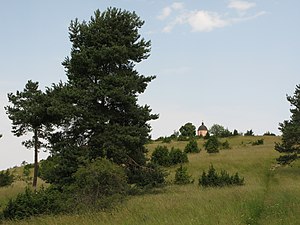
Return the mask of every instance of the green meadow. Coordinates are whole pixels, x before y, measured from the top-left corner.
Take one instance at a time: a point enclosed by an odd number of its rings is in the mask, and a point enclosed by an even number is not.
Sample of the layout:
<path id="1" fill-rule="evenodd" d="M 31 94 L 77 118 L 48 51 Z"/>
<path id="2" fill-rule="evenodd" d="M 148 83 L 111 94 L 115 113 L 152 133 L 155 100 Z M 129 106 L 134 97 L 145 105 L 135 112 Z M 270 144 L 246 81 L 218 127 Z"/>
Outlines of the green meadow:
<path id="1" fill-rule="evenodd" d="M 216 154 L 207 154 L 202 146 L 205 140 L 198 140 L 198 145 L 202 147 L 201 153 L 189 154 L 189 163 L 184 165 L 195 180 L 193 184 L 183 185 L 173 185 L 174 173 L 178 166 L 167 168 L 169 175 L 166 187 L 147 194 L 127 197 L 123 202 L 111 211 L 92 212 L 76 215 L 43 216 L 20 221 L 4 221 L 8 225 L 23 225 L 27 224 L 42 225 L 66 225 L 70 224 L 95 225 L 139 225 L 143 224 L 150 225 L 172 225 L 176 224 L 197 225 L 214 225 L 218 224 L 229 225 L 245 224 L 258 225 L 285 225 L 300 224 L 300 163 L 296 162 L 291 166 L 278 166 L 275 159 L 280 155 L 274 149 L 274 143 L 280 141 L 280 137 L 267 136 L 239 137 L 224 138 L 230 143 L 231 149 L 223 150 Z M 245 180 L 245 186 L 240 186 L 217 188 L 203 188 L 198 186 L 198 180 L 204 169 L 207 171 L 211 163 L 217 171 L 224 169 L 231 174 L 238 172 Z M 26 185 L 23 181 L 17 181 L 10 187 L 0 188 L 0 207 L 22 190 Z M 168 143 L 154 142 L 147 145 L 150 154 L 158 144 L 183 149 L 188 142 L 174 142 Z M 252 146 L 251 142 L 262 138 L 265 140 L 263 145 Z"/>

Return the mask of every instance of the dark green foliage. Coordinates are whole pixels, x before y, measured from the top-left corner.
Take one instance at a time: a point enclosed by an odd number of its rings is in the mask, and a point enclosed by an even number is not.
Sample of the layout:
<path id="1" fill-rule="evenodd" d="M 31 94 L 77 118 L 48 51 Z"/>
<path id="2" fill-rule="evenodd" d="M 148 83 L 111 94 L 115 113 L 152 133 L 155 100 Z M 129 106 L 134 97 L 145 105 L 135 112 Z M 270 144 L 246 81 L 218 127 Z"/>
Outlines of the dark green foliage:
<path id="1" fill-rule="evenodd" d="M 221 170 L 220 174 L 214 169 L 213 165 L 211 165 L 207 173 L 204 170 L 199 180 L 199 186 L 208 187 L 220 187 L 234 185 L 244 185 L 244 178 L 240 178 L 238 174 L 239 173 L 237 173 L 233 175 L 229 175 L 227 171 L 223 170 Z"/>
<path id="2" fill-rule="evenodd" d="M 12 120 L 12 133 L 18 137 L 25 135 L 29 132 L 34 133 L 32 138 L 21 143 L 27 148 L 34 148 L 34 170 L 33 185 L 35 188 L 37 184 L 38 168 L 38 153 L 39 149 L 46 146 L 41 140 L 46 138 L 48 131 L 51 131 L 51 123 L 52 119 L 47 110 L 49 106 L 49 102 L 46 94 L 38 89 L 38 82 L 34 82 L 30 80 L 26 83 L 24 90 L 21 92 L 17 91 L 16 94 L 10 93 L 8 95 L 8 99 L 11 105 L 5 107 L 7 113 L 10 120 Z"/>
<path id="3" fill-rule="evenodd" d="M 182 163 L 186 163 L 188 162 L 188 158 L 186 153 L 177 148 L 172 147 L 169 154 L 169 159 L 170 165 L 174 165 Z"/>
<path id="4" fill-rule="evenodd" d="M 5 172 L 3 171 L 0 172 L 0 187 L 2 187 L 7 186 L 12 184 L 14 180 L 14 176 L 11 174 L 10 173 L 8 169 Z"/>
<path id="5" fill-rule="evenodd" d="M 184 150 L 184 152 L 189 153 L 198 153 L 200 152 L 200 148 L 199 148 L 196 140 L 190 140 L 188 144 L 186 146 Z"/>
<path id="6" fill-rule="evenodd" d="M 300 157 L 296 154 L 286 154 L 288 155 L 284 155 L 278 156 L 280 157 L 276 159 L 278 163 L 284 165 L 289 164 L 295 160 L 299 158 Z"/>
<path id="7" fill-rule="evenodd" d="M 152 162 L 159 165 L 164 166 L 169 166 L 170 164 L 169 151 L 167 147 L 165 146 L 157 146 L 153 152 L 151 158 L 151 162 Z"/>
<path id="8" fill-rule="evenodd" d="M 133 166 L 129 169 L 127 174 L 129 179 L 129 182 L 132 183 L 136 184 L 138 187 L 147 188 L 159 187 L 165 184 L 165 177 L 168 175 L 167 172 L 158 165 L 154 163 L 150 162 L 145 165 L 146 166 L 140 167 L 139 165 Z"/>
<path id="9" fill-rule="evenodd" d="M 252 129 L 249 130 L 248 129 L 244 135 L 245 136 L 254 136 L 254 131 L 253 133 Z"/>
<path id="10" fill-rule="evenodd" d="M 189 137 L 188 136 L 184 136 L 180 135 L 177 139 L 179 141 L 188 141 L 189 139 Z"/>
<path id="11" fill-rule="evenodd" d="M 259 139 L 257 140 L 252 142 L 252 144 L 253 146 L 258 145 L 263 145 L 264 144 L 264 140 L 263 139 Z"/>
<path id="12" fill-rule="evenodd" d="M 180 128 L 179 130 L 181 134 L 181 136 L 186 137 L 194 137 L 196 134 L 196 128 L 193 124 L 189 122 L 190 123 L 187 123 Z"/>
<path id="13" fill-rule="evenodd" d="M 291 114 L 290 120 L 286 120 L 279 124 L 279 129 L 282 133 L 282 143 L 276 143 L 275 146 L 275 150 L 286 155 L 286 157 L 280 159 L 281 163 L 285 161 L 289 162 L 293 159 L 298 159 L 293 155 L 298 155 L 300 151 L 300 85 L 297 85 L 293 96 L 287 96 L 287 99 L 292 107 L 290 110 Z M 289 160 L 281 160 L 283 159 L 291 159 Z"/>
<path id="14" fill-rule="evenodd" d="M 65 199 L 61 194 L 61 193 L 51 188 L 47 189 L 42 188 L 42 189 L 34 193 L 30 188 L 26 188 L 25 192 L 18 194 L 15 200 L 10 199 L 7 205 L 3 211 L 3 217 L 6 219 L 22 219 L 33 216 L 37 215 L 46 214 L 56 214 L 64 212 L 66 208 L 66 203 Z"/>
<path id="15" fill-rule="evenodd" d="M 215 124 L 209 129 L 209 133 L 215 136 L 220 137 L 222 136 L 222 134 L 225 130 L 225 129 L 222 125 L 216 124 Z"/>
<path id="16" fill-rule="evenodd" d="M 210 136 L 208 140 L 204 143 L 204 147 L 208 153 L 217 153 L 219 152 L 220 144 L 220 143 L 217 137 L 215 136 Z"/>
<path id="17" fill-rule="evenodd" d="M 181 165 L 177 170 L 176 168 L 175 179 L 175 184 L 183 185 L 186 184 L 193 183 L 194 181 L 191 176 L 192 175 L 189 175 L 186 167 L 184 167 Z"/>
<path id="18" fill-rule="evenodd" d="M 73 182 L 72 176 L 86 159 L 90 161 L 97 158 L 106 158 L 120 165 L 125 165 L 128 169 L 133 168 L 135 163 L 142 167 L 146 165 L 146 149 L 144 145 L 148 142 L 150 129 L 149 121 L 159 117 L 151 113 L 149 106 L 139 106 L 138 101 L 138 96 L 145 91 L 147 86 L 155 77 L 140 75 L 134 65 L 149 57 L 151 43 L 140 37 L 139 30 L 144 23 L 135 13 L 114 8 L 108 8 L 105 12 L 96 11 L 89 21 L 80 23 L 77 19 L 71 22 L 69 29 L 70 39 L 72 46 L 70 56 L 63 62 L 68 78 L 66 84 L 55 85 L 48 91 L 52 106 L 49 110 L 58 117 L 57 124 L 59 128 L 50 136 L 51 152 L 56 166 L 47 172 L 52 173 L 48 181 L 60 184 Z"/>
<path id="19" fill-rule="evenodd" d="M 268 131 L 267 132 L 262 135 L 264 136 L 277 136 L 275 134 Z"/>
<path id="20" fill-rule="evenodd" d="M 237 130 L 235 129 L 234 128 L 233 135 L 234 136 L 238 136 L 239 134 Z"/>
<path id="21" fill-rule="evenodd" d="M 204 138 L 206 140 L 208 140 L 210 138 L 210 134 L 211 133 L 207 132 Z"/>
<path id="22" fill-rule="evenodd" d="M 225 129 L 222 125 L 216 124 L 215 124 L 209 129 L 209 133 L 210 133 L 215 136 L 220 137 L 229 137 L 233 135 L 227 128 Z"/>
<path id="23" fill-rule="evenodd" d="M 86 164 L 86 165 L 79 168 L 74 175 L 74 182 L 71 187 L 72 192 L 76 193 L 76 202 L 88 206 L 98 207 L 103 205 L 102 202 L 108 197 L 113 196 L 117 196 L 121 197 L 125 195 L 129 187 L 127 183 L 127 178 L 124 169 L 106 159 L 97 159 L 94 161 Z"/>
<path id="24" fill-rule="evenodd" d="M 161 166 L 165 166 L 165 167 L 178 164 L 180 163 L 184 163 L 188 162 L 188 158 L 186 153 L 181 151 L 180 149 L 174 148 L 173 148 L 169 151 L 167 147 L 165 146 L 157 146 L 153 152 L 151 158 L 151 162 L 157 164 Z"/>
<path id="25" fill-rule="evenodd" d="M 23 169 L 23 176 L 28 177 L 29 177 L 30 173 L 30 169 L 34 168 L 34 165 L 32 164 L 26 164 Z"/>
<path id="26" fill-rule="evenodd" d="M 162 139 L 162 143 L 170 143 L 172 140 L 172 138 L 170 137 L 165 137 Z"/>
<path id="27" fill-rule="evenodd" d="M 221 143 L 221 149 L 230 149 L 231 148 L 229 143 L 227 139 L 225 142 Z"/>

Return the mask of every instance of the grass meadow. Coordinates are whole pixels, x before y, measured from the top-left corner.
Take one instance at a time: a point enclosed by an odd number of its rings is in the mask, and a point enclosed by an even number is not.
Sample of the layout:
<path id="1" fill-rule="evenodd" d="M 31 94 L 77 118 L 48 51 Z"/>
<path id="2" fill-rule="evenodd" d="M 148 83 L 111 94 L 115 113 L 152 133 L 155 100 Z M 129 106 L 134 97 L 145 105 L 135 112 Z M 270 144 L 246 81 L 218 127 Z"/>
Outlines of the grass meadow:
<path id="1" fill-rule="evenodd" d="M 43 216 L 21 221 L 4 221 L 8 225 L 23 225 L 27 224 L 42 225 L 72 225 L 76 224 L 89 225 L 161 225 L 174 225 L 178 224 L 189 225 L 236 225 L 240 224 L 259 225 L 287 225 L 300 224 L 300 163 L 296 162 L 291 166 L 277 166 L 275 159 L 279 155 L 274 149 L 274 142 L 280 142 L 280 137 L 232 137 L 227 139 L 232 148 L 228 150 L 222 150 L 216 154 L 208 154 L 202 149 L 201 153 L 189 154 L 189 163 L 185 164 L 195 181 L 195 183 L 181 186 L 172 184 L 174 173 L 178 166 L 168 168 L 169 173 L 168 180 L 170 184 L 154 193 L 129 197 L 114 210 L 106 212 L 93 212 L 76 215 Z M 213 164 L 216 170 L 226 169 L 230 174 L 237 172 L 245 179 L 245 186 L 218 188 L 202 188 L 198 186 L 198 180 L 203 171 L 208 169 L 209 164 Z M 2 205 L 23 189 L 25 184 L 19 181 L 9 188 L 0 188 L 0 204 Z M 150 153 L 159 144 L 183 149 L 188 142 L 173 142 L 166 144 L 154 142 L 147 146 Z M 264 138 L 264 145 L 252 146 L 250 142 Z M 198 145 L 202 146 L 204 140 L 198 140 Z"/>

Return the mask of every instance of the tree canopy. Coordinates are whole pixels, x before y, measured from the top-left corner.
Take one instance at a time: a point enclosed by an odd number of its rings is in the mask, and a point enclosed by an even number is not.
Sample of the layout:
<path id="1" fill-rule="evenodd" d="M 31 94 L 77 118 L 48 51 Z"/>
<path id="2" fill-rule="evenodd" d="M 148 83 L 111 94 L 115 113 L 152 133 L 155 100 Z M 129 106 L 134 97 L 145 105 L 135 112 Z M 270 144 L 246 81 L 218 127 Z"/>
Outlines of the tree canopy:
<path id="1" fill-rule="evenodd" d="M 194 137 L 196 134 L 196 127 L 191 123 L 189 122 L 185 124 L 186 125 L 181 126 L 179 130 L 181 134 L 181 136 L 188 137 Z"/>
<path id="2" fill-rule="evenodd" d="M 10 93 L 8 95 L 8 99 L 11 104 L 5 107 L 8 116 L 12 121 L 12 131 L 15 136 L 19 137 L 24 135 L 29 132 L 33 133 L 33 138 L 21 143 L 28 148 L 34 148 L 34 174 L 33 185 L 35 188 L 37 184 L 38 164 L 38 152 L 40 148 L 45 147 L 45 144 L 40 140 L 45 138 L 47 132 L 50 128 L 51 119 L 47 112 L 48 103 L 46 95 L 42 91 L 38 89 L 38 82 L 34 82 L 29 80 L 25 86 L 24 90 L 21 92 L 17 90 L 16 94 Z"/>
<path id="3" fill-rule="evenodd" d="M 53 172 L 59 177 L 63 176 L 67 181 L 72 182 L 72 175 L 83 162 L 82 160 L 90 160 L 98 158 L 106 158 L 118 164 L 124 164 L 128 168 L 145 165 L 146 161 L 144 145 L 149 138 L 150 126 L 148 122 L 159 117 L 151 112 L 150 106 L 140 106 L 137 101 L 139 94 L 144 92 L 149 82 L 153 80 L 156 76 L 145 76 L 138 73 L 135 69 L 135 64 L 148 58 L 150 50 L 150 41 L 145 41 L 140 35 L 138 31 L 144 23 L 135 13 L 114 8 L 110 8 L 101 13 L 98 9 L 88 22 L 79 22 L 77 18 L 71 22 L 69 29 L 70 39 L 72 46 L 70 57 L 66 57 L 63 63 L 68 78 L 66 84 L 54 85 L 49 92 L 52 97 L 52 111 L 57 111 L 61 120 L 57 125 L 60 129 L 52 135 L 50 142 L 52 146 L 52 160 L 59 164 Z M 54 179 L 59 182 L 64 179 Z"/>
<path id="4" fill-rule="evenodd" d="M 217 124 L 215 124 L 209 129 L 209 133 L 218 137 L 228 137 L 233 135 L 232 132 L 231 132 L 226 128 L 225 130 L 224 126 Z"/>
<path id="5" fill-rule="evenodd" d="M 282 133 L 282 143 L 276 143 L 275 148 L 278 152 L 286 154 L 280 158 L 279 157 L 279 161 L 282 161 L 281 159 L 285 159 L 282 162 L 287 163 L 297 158 L 300 151 L 300 85 L 297 85 L 293 96 L 287 96 L 287 100 L 288 100 L 292 107 L 290 110 L 291 113 L 290 120 L 285 120 L 281 123 L 279 125 L 279 129 Z"/>

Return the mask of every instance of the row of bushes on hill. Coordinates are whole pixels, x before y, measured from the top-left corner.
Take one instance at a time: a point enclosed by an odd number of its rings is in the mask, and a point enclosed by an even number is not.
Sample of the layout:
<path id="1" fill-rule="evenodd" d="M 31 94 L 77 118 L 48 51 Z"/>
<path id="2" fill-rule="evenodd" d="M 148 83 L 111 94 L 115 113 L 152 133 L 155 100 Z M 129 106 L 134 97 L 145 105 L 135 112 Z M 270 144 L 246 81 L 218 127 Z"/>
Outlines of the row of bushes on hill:
<path id="1" fill-rule="evenodd" d="M 204 147 L 207 152 L 210 153 L 215 153 L 219 152 L 220 149 L 229 149 L 231 148 L 228 141 L 220 142 L 218 138 L 215 136 L 210 136 L 206 142 L 204 143 Z M 177 163 L 169 163 L 167 159 L 169 154 L 167 148 L 167 147 L 158 146 L 156 150 L 155 148 L 154 155 L 155 159 L 159 165 L 166 166 L 173 165 Z M 201 150 L 198 145 L 196 140 L 195 139 L 191 139 L 185 147 L 184 150 L 185 153 L 199 153 Z M 162 158 L 160 159 L 156 159 L 157 157 Z M 164 161 L 164 163 L 163 163 L 159 161 Z M 160 155 L 158 157 L 157 153 L 158 154 Z M 166 149 L 161 149 L 164 148 Z M 153 154 L 152 157 L 153 159 Z"/>
<path id="2" fill-rule="evenodd" d="M 240 178 L 237 172 L 233 175 L 229 175 L 229 174 L 227 171 L 223 170 L 219 173 L 214 169 L 213 165 L 211 165 L 207 173 L 204 170 L 202 174 L 202 175 L 199 179 L 199 185 L 206 187 L 215 187 L 219 186 L 220 187 L 224 186 L 237 185 L 243 185 L 244 183 L 244 178 Z"/>
<path id="3" fill-rule="evenodd" d="M 237 185 L 244 185 L 244 178 L 239 176 L 238 173 L 233 174 L 235 175 L 230 175 L 227 171 L 223 170 L 222 169 L 220 173 L 218 173 L 215 169 L 212 164 L 209 168 L 208 172 L 203 171 L 202 175 L 200 176 L 198 184 L 199 186 L 208 187 L 219 187 Z M 192 179 L 192 176 L 188 174 L 187 168 L 181 165 L 176 171 L 175 176 L 175 184 L 182 184 L 180 185 L 186 184 L 193 183 L 195 179 Z"/>
<path id="4" fill-rule="evenodd" d="M 166 146 L 157 146 L 153 152 L 151 158 L 151 162 L 157 164 L 161 166 L 170 166 L 182 163 L 184 163 L 188 162 L 188 158 L 186 152 L 184 152 L 177 148 L 173 148 L 173 146 L 170 151 Z"/>

